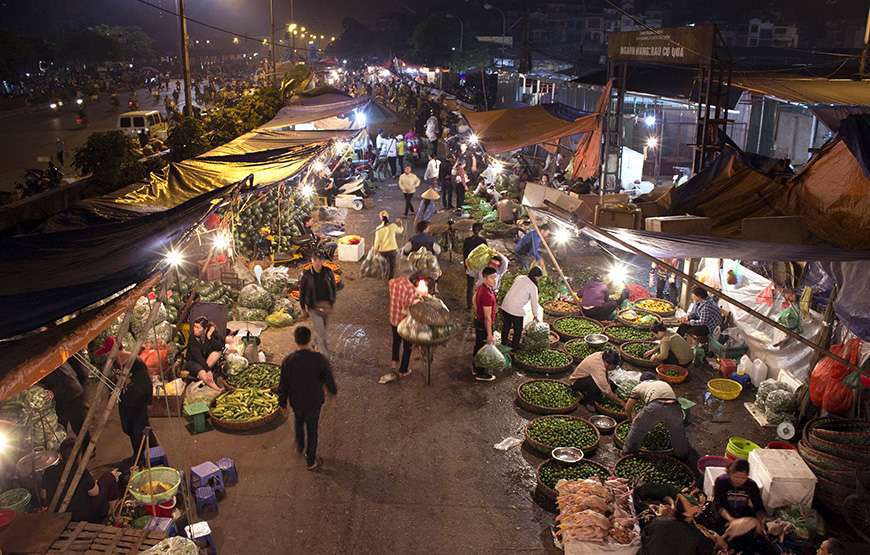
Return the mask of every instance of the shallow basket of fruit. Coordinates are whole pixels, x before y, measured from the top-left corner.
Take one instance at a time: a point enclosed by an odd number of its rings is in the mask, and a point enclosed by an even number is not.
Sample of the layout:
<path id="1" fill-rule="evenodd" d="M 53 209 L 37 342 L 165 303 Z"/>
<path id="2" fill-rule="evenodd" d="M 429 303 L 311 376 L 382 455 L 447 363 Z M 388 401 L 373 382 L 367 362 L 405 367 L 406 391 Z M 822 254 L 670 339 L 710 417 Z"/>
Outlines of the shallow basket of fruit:
<path id="1" fill-rule="evenodd" d="M 535 379 L 524 382 L 517 387 L 516 394 L 517 404 L 523 409 L 536 414 L 548 415 L 553 414 L 566 414 L 576 411 L 582 396 L 572 390 L 570 386 L 557 380 L 543 379 Z"/>
<path id="2" fill-rule="evenodd" d="M 643 329 L 650 329 L 654 323 L 661 322 L 661 317 L 653 313 L 633 308 L 628 308 L 617 312 L 617 320 L 621 323 L 627 326 Z"/>
<path id="3" fill-rule="evenodd" d="M 625 360 L 633 365 L 641 367 L 654 368 L 659 364 L 645 357 L 645 353 L 657 347 L 657 343 L 644 341 L 629 341 L 619 346 L 620 353 Z"/>
<path id="4" fill-rule="evenodd" d="M 267 389 L 249 388 L 241 388 L 231 392 L 224 393 L 213 400 L 209 412 L 212 423 L 216 427 L 231 431 L 242 431 L 254 429 L 267 425 L 278 417 L 278 396 Z"/>
<path id="5" fill-rule="evenodd" d="M 623 408 L 605 397 L 600 400 L 595 402 L 594 405 L 596 412 L 613 418 L 618 421 L 626 420 L 627 416 Z"/>
<path id="6" fill-rule="evenodd" d="M 552 415 L 535 418 L 527 426 L 525 432 L 526 441 L 532 448 L 544 456 L 549 457 L 553 449 L 557 447 L 576 447 L 582 450 L 587 456 L 597 448 L 600 438 L 600 434 L 594 426 L 583 418 L 573 416 Z"/>
<path id="7" fill-rule="evenodd" d="M 569 301 L 559 300 L 552 300 L 554 301 L 549 301 L 542 304 L 542 308 L 547 315 L 559 317 L 566 316 L 580 315 L 580 307 L 575 303 Z"/>
<path id="8" fill-rule="evenodd" d="M 552 327 L 561 337 L 564 340 L 583 338 L 587 335 L 595 333 L 602 333 L 604 328 L 602 324 L 595 320 L 588 318 L 576 316 L 567 316 L 556 319 L 553 323 Z"/>
<path id="9" fill-rule="evenodd" d="M 574 363 L 578 363 L 593 353 L 605 350 L 617 350 L 616 346 L 607 342 L 603 345 L 591 345 L 584 339 L 574 339 L 565 343 L 563 350 L 572 357 Z"/>
<path id="10" fill-rule="evenodd" d="M 612 471 L 603 465 L 586 459 L 576 463 L 566 463 L 552 459 L 549 459 L 539 464 L 536 469 L 538 486 L 543 495 L 555 502 L 557 498 L 556 485 L 560 479 L 571 480 L 581 480 L 595 477 L 599 477 L 606 480 L 612 475 Z"/>
<path id="11" fill-rule="evenodd" d="M 519 369 L 535 373 L 550 374 L 557 374 L 569 370 L 573 364 L 573 360 L 568 354 L 549 348 L 532 351 L 519 351 L 512 354 L 512 359 L 513 365 Z"/>
<path id="12" fill-rule="evenodd" d="M 281 370 L 279 365 L 268 363 L 252 363 L 247 366 L 236 374 L 228 374 L 227 379 L 228 383 L 236 388 L 247 388 L 270 389 L 275 390 L 279 384 Z"/>
<path id="13" fill-rule="evenodd" d="M 649 312 L 661 317 L 672 317 L 675 313 L 675 305 L 669 301 L 657 298 L 649 298 L 640 300 L 634 303 L 635 307 L 643 311 Z"/>
<path id="14" fill-rule="evenodd" d="M 673 450 L 670 440 L 670 433 L 668 428 L 662 423 L 657 423 L 646 435 L 642 441 L 640 447 L 641 452 L 657 454 L 671 454 Z M 631 422 L 625 420 L 618 425 L 614 433 L 614 444 L 617 448 L 622 449 L 631 427 Z"/>
<path id="15" fill-rule="evenodd" d="M 651 341 L 655 338 L 651 331 L 634 327 L 618 324 L 612 324 L 604 327 L 604 334 L 608 337 L 609 341 L 615 344 L 621 344 L 630 341 Z"/>
<path id="16" fill-rule="evenodd" d="M 614 474 L 619 477 L 638 482 L 664 484 L 674 486 L 678 491 L 689 490 L 695 485 L 695 475 L 690 467 L 678 460 L 667 455 L 648 453 L 637 453 L 628 455 L 618 460 L 614 467 Z"/>
<path id="17" fill-rule="evenodd" d="M 683 382 L 687 379 L 689 374 L 688 369 L 682 366 L 670 364 L 661 364 L 656 367 L 656 373 L 659 379 L 671 384 L 679 384 Z"/>

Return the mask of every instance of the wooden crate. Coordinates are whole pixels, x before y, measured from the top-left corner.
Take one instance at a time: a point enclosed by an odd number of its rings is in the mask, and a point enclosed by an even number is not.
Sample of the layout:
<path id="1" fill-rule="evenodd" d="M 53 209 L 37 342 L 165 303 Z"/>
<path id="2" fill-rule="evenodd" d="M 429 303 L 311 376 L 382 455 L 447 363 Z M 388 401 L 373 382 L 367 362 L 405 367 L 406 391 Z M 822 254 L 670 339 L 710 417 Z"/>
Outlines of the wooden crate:
<path id="1" fill-rule="evenodd" d="M 76 554 L 89 555 L 124 554 L 137 554 L 154 546 L 166 537 L 162 532 L 140 530 L 131 528 L 120 528 L 83 522 L 74 522 L 69 524 L 60 537 L 55 541 L 47 552 L 47 555 Z"/>
<path id="2" fill-rule="evenodd" d="M 641 210 L 610 206 L 599 205 L 595 207 L 594 220 L 595 225 L 605 227 L 635 229 L 643 229 L 642 215 Z"/>

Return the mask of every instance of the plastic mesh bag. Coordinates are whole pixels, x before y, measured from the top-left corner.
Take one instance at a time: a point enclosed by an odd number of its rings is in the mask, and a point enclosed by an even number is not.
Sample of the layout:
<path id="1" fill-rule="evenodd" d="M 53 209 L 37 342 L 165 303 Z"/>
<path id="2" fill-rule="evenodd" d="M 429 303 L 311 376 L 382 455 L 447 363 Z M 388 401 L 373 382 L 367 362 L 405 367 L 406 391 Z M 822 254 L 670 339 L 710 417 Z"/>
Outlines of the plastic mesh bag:
<path id="1" fill-rule="evenodd" d="M 244 370 L 248 365 L 247 359 L 243 356 L 237 353 L 230 353 L 226 355 L 227 371 L 228 375 L 234 375 Z"/>
<path id="2" fill-rule="evenodd" d="M 143 555 L 198 555 L 199 551 L 197 544 L 193 540 L 179 536 L 163 539 L 153 547 L 143 552 Z"/>
<path id="3" fill-rule="evenodd" d="M 265 320 L 270 326 L 277 327 L 284 327 L 288 326 L 292 324 L 294 320 L 292 316 L 282 310 L 278 310 L 266 316 Z"/>
<path id="4" fill-rule="evenodd" d="M 363 261 L 361 265 L 361 271 L 364 276 L 384 280 L 388 278 L 389 274 L 389 263 L 386 258 L 379 253 L 372 247 Z"/>
<path id="5" fill-rule="evenodd" d="M 781 413 L 792 413 L 796 408 L 796 402 L 794 394 L 786 389 L 778 389 L 770 392 L 765 401 L 765 407 L 766 411 Z"/>
<path id="6" fill-rule="evenodd" d="M 256 308 L 249 308 L 242 306 L 238 306 L 233 310 L 234 319 L 242 321 L 264 321 L 269 314 L 268 310 Z"/>
<path id="7" fill-rule="evenodd" d="M 507 358 L 503 352 L 494 344 L 486 344 L 475 354 L 474 361 L 475 366 L 486 369 L 491 371 L 505 369 L 509 363 Z"/>
<path id="8" fill-rule="evenodd" d="M 482 271 L 489 263 L 496 252 L 493 248 L 486 244 L 481 244 L 470 252 L 466 260 L 466 264 L 468 269 L 476 273 Z"/>
<path id="9" fill-rule="evenodd" d="M 239 294 L 238 306 L 253 309 L 259 309 L 267 311 L 272 307 L 273 301 L 272 295 L 264 288 L 256 284 L 251 283 L 242 288 Z"/>
<path id="10" fill-rule="evenodd" d="M 427 343 L 433 340 L 433 333 L 431 327 L 416 320 L 410 314 L 402 320 L 397 327 L 397 331 L 402 338 L 412 343 Z"/>
<path id="11" fill-rule="evenodd" d="M 278 296 L 282 295 L 287 291 L 289 284 L 288 268 L 273 266 L 265 269 L 261 277 L 261 281 L 262 285 L 270 294 Z"/>
<path id="12" fill-rule="evenodd" d="M 134 335 L 138 335 L 145 330 L 145 326 L 153 308 L 157 304 L 155 300 L 150 300 L 144 296 L 136 301 L 133 312 L 131 322 L 131 329 Z M 166 309 L 161 303 L 156 316 L 152 323 L 158 323 L 167 320 L 167 314 Z"/>
<path id="13" fill-rule="evenodd" d="M 758 388 L 755 403 L 758 408 L 765 409 L 768 396 L 774 391 L 780 390 L 785 388 L 785 386 L 774 379 L 769 379 L 762 381 Z"/>
<path id="14" fill-rule="evenodd" d="M 423 247 L 408 255 L 408 261 L 413 271 L 421 273 L 434 279 L 438 279 L 441 275 L 441 270 L 436 255 Z"/>
<path id="15" fill-rule="evenodd" d="M 525 326 L 521 346 L 523 350 L 535 351 L 549 347 L 549 340 L 550 326 L 546 323 L 533 321 Z"/>

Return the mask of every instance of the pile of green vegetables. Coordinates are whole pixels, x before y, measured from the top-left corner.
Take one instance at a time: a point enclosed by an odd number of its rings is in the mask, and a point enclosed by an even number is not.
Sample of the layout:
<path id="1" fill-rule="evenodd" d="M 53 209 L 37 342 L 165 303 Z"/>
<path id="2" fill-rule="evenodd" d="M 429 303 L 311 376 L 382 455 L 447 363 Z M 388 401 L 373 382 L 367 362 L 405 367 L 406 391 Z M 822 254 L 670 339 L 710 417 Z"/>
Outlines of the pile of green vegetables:
<path id="1" fill-rule="evenodd" d="M 573 337 L 584 337 L 589 334 L 597 333 L 601 333 L 604 329 L 602 325 L 594 321 L 586 319 L 574 317 L 563 317 L 554 322 L 553 328 L 558 332 Z"/>
<path id="2" fill-rule="evenodd" d="M 628 456 L 619 461 L 614 469 L 616 476 L 638 482 L 670 485 L 680 490 L 690 487 L 694 481 L 694 477 L 688 469 L 678 461 L 665 457 L 653 457 L 641 455 Z"/>
<path id="3" fill-rule="evenodd" d="M 528 425 L 527 432 L 531 439 L 550 448 L 561 447 L 576 447 L 584 450 L 589 450 L 597 444 L 599 437 L 598 433 L 592 425 L 582 420 L 568 417 L 550 416 L 534 420 Z"/>
<path id="4" fill-rule="evenodd" d="M 551 369 L 561 369 L 571 364 L 572 360 L 568 355 L 559 351 L 548 348 L 532 351 L 520 351 L 513 354 L 513 358 L 518 362 L 527 366 L 538 368 Z"/>
<path id="5" fill-rule="evenodd" d="M 505 223 L 500 220 L 496 220 L 494 221 L 490 221 L 483 224 L 483 232 L 491 234 L 498 234 L 506 232 L 513 227 Z"/>
<path id="6" fill-rule="evenodd" d="M 554 381 L 534 380 L 521 385 L 519 391 L 521 398 L 529 404 L 544 408 L 553 409 L 562 409 L 572 406 L 577 400 L 578 396 L 568 385 Z"/>
<path id="7" fill-rule="evenodd" d="M 596 404 L 602 408 L 614 414 L 618 417 L 625 418 L 626 414 L 624 408 L 618 405 L 611 400 L 603 396 L 599 401 L 596 401 Z"/>
<path id="8" fill-rule="evenodd" d="M 617 326 L 613 325 L 606 328 L 604 333 L 611 338 L 624 341 L 650 341 L 654 339 L 654 337 L 651 331 L 644 329 L 640 329 L 627 326 Z"/>
<path id="9" fill-rule="evenodd" d="M 646 359 L 646 352 L 657 347 L 657 344 L 653 342 L 641 342 L 639 343 L 633 343 L 623 346 L 623 351 L 624 353 L 639 359 Z"/>
<path id="10" fill-rule="evenodd" d="M 641 443 L 641 449 L 652 451 L 664 451 L 672 448 L 670 440 L 670 433 L 668 428 L 662 423 L 657 423 L 646 435 Z M 617 427 L 614 433 L 618 440 L 624 443 L 628 435 L 632 424 L 627 420 L 620 423 Z"/>
<path id="11" fill-rule="evenodd" d="M 271 414 L 278 409 L 278 397 L 267 389 L 247 388 L 241 388 L 231 392 L 223 394 L 216 398 L 215 405 L 211 410 L 211 415 L 221 420 L 241 422 L 262 418 Z"/>
<path id="12" fill-rule="evenodd" d="M 232 374 L 227 377 L 227 381 L 233 386 L 239 388 L 247 388 L 270 389 L 278 386 L 280 379 L 280 368 L 278 365 L 266 363 L 255 363 L 249 365 L 236 374 Z"/>
<path id="13" fill-rule="evenodd" d="M 558 299 L 563 292 L 561 286 L 556 282 L 547 276 L 543 276 L 538 279 L 538 284 L 539 302 L 542 303 Z M 524 271 L 522 272 L 509 272 L 505 274 L 501 280 L 497 297 L 498 304 L 500 305 L 516 278 L 520 275 L 525 275 L 529 272 Z M 567 289 L 565 289 L 564 293 L 567 293 Z"/>
<path id="14" fill-rule="evenodd" d="M 539 476 L 542 483 L 551 489 L 555 489 L 556 484 L 560 479 L 571 480 L 579 480 L 597 477 L 604 479 L 609 478 L 609 472 L 598 466 L 586 461 L 581 461 L 577 463 L 565 463 L 550 459 L 541 466 Z"/>
<path id="15" fill-rule="evenodd" d="M 263 258 L 276 253 L 285 253 L 291 251 L 293 239 L 303 233 L 297 222 L 306 220 L 313 209 L 313 199 L 298 192 L 299 188 L 274 187 L 246 201 L 237 213 L 235 204 L 227 209 L 224 216 L 231 214 L 236 218 L 233 228 L 234 247 L 237 252 L 249 258 Z"/>
<path id="16" fill-rule="evenodd" d="M 575 361 L 584 359 L 593 353 L 605 350 L 614 350 L 615 348 L 612 344 L 608 343 L 601 345 L 591 345 L 581 338 L 566 341 L 564 348 L 566 353 L 572 356 Z"/>

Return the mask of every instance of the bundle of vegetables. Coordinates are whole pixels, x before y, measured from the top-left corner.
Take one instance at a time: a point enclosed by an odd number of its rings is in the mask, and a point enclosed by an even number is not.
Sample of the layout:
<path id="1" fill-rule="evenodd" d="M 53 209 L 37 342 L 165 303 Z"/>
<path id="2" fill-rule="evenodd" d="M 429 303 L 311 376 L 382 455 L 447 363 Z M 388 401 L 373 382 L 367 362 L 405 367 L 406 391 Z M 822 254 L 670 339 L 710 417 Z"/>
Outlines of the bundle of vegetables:
<path id="1" fill-rule="evenodd" d="M 536 351 L 548 348 L 549 342 L 550 326 L 544 322 L 531 321 L 524 329 L 521 346 L 522 351 Z"/>
<path id="2" fill-rule="evenodd" d="M 493 221 L 486 221 L 483 225 L 483 232 L 490 234 L 499 234 L 504 233 L 512 229 L 512 226 L 497 219 Z"/>
<path id="3" fill-rule="evenodd" d="M 66 429 L 59 424 L 54 408 L 54 402 L 53 395 L 39 385 L 35 385 L 0 403 L 0 419 L 15 423 L 21 435 L 16 438 L 16 442 L 21 445 L 53 450 L 57 450 L 60 444 L 66 437 Z"/>
<path id="4" fill-rule="evenodd" d="M 265 258 L 276 253 L 291 251 L 294 238 L 300 236 L 302 232 L 298 223 L 307 219 L 313 208 L 311 196 L 297 194 L 296 189 L 281 187 L 273 187 L 247 202 L 238 214 L 233 214 L 234 225 L 233 230 L 235 251 L 251 259 Z M 231 206 L 227 211 L 235 208 Z"/>
<path id="5" fill-rule="evenodd" d="M 226 370 L 229 378 L 244 371 L 247 367 L 249 363 L 245 357 L 237 353 L 231 352 L 226 355 Z"/>
<path id="6" fill-rule="evenodd" d="M 409 264 L 413 272 L 419 272 L 434 279 L 438 279 L 441 275 L 441 270 L 436 255 L 424 247 L 422 247 L 416 251 L 407 256 Z"/>
<path id="7" fill-rule="evenodd" d="M 533 420 L 528 426 L 526 432 L 529 438 L 546 447 L 548 451 L 556 447 L 576 447 L 586 451 L 591 451 L 597 446 L 600 436 L 594 426 L 582 419 L 563 416 L 545 416 Z"/>
<path id="8" fill-rule="evenodd" d="M 219 282 L 213 281 L 206 281 L 186 276 L 180 276 L 180 282 L 174 291 L 167 295 L 168 304 L 177 312 L 183 304 L 183 297 L 190 292 L 195 290 L 199 295 L 201 302 L 218 303 L 230 306 L 238 296 L 238 291 L 229 286 Z M 174 317 L 169 320 L 175 321 Z"/>
<path id="9" fill-rule="evenodd" d="M 239 293 L 238 302 L 237 306 L 233 310 L 234 319 L 246 321 L 262 321 L 266 319 L 274 302 L 272 295 L 264 288 L 257 284 L 251 283 L 243 287 Z"/>
<path id="10" fill-rule="evenodd" d="M 550 459 L 540 467 L 539 477 L 541 482 L 551 489 L 556 489 L 556 483 L 560 480 L 581 480 L 595 477 L 599 477 L 606 480 L 609 476 L 609 472 L 602 467 L 591 463 L 587 461 L 581 461 L 577 463 L 564 463 L 556 460 Z"/>
<path id="11" fill-rule="evenodd" d="M 361 265 L 361 272 L 363 276 L 383 280 L 387 279 L 389 275 L 389 261 L 372 246 L 367 254 Z"/>
<path id="12" fill-rule="evenodd" d="M 797 401 L 795 396 L 789 389 L 777 389 L 770 392 L 767 396 L 765 402 L 765 415 L 770 425 L 777 425 L 783 422 L 787 421 L 791 422 L 795 420 L 795 411 L 797 408 Z"/>
<path id="13" fill-rule="evenodd" d="M 258 419 L 270 415 L 278 409 L 278 397 L 267 389 L 249 388 L 241 388 L 231 392 L 225 393 L 216 398 L 215 405 L 211 410 L 212 416 L 221 420 L 235 421 L 239 422 Z"/>
<path id="14" fill-rule="evenodd" d="M 266 363 L 252 363 L 239 372 L 228 376 L 227 381 L 233 386 L 239 388 L 269 389 L 277 387 L 279 382 L 281 369 L 278 365 Z"/>
<path id="15" fill-rule="evenodd" d="M 669 429 L 661 422 L 655 425 L 646 435 L 641 442 L 641 449 L 651 451 L 663 451 L 671 449 L 670 434 Z M 621 443 L 624 443 L 629 433 L 632 424 L 627 420 L 620 423 L 615 430 L 615 435 Z"/>
<path id="16" fill-rule="evenodd" d="M 401 321 L 397 327 L 397 331 L 403 339 L 414 344 L 426 344 L 433 341 L 433 333 L 430 326 L 417 321 L 412 316 L 408 315 Z"/>
<path id="17" fill-rule="evenodd" d="M 613 345 L 609 343 L 602 345 L 591 345 L 581 338 L 568 341 L 564 346 L 565 352 L 571 356 L 576 361 L 580 361 L 592 354 L 604 350 L 612 350 L 616 348 Z"/>
<path id="18" fill-rule="evenodd" d="M 559 351 L 547 348 L 534 351 L 520 351 L 514 354 L 514 359 L 518 362 L 528 367 L 545 370 L 549 369 L 558 370 L 562 369 L 568 366 L 572 361 L 571 357 Z"/>
<path id="19" fill-rule="evenodd" d="M 605 328 L 604 333 L 609 337 L 618 341 L 649 341 L 654 339 L 653 333 L 646 329 L 641 329 L 628 326 L 616 325 L 612 325 Z"/>
<path id="20" fill-rule="evenodd" d="M 604 329 L 602 325 L 593 320 L 577 317 L 563 317 L 555 321 L 553 325 L 554 330 L 567 336 L 574 337 L 584 337 L 589 334 L 596 333 L 601 333 Z"/>
<path id="21" fill-rule="evenodd" d="M 280 296 L 285 294 L 290 284 L 289 269 L 284 266 L 271 266 L 263 271 L 261 278 L 262 287 L 271 294 L 275 296 Z"/>
<path id="22" fill-rule="evenodd" d="M 636 343 L 629 343 L 623 347 L 623 352 L 638 359 L 646 359 L 645 353 L 656 347 L 656 343 L 652 342 L 640 342 Z"/>
<path id="23" fill-rule="evenodd" d="M 691 487 L 695 481 L 690 469 L 675 459 L 668 457 L 643 454 L 625 456 L 616 465 L 614 469 L 616 476 L 641 483 L 651 483 L 671 485 L 679 490 Z"/>
<path id="24" fill-rule="evenodd" d="M 504 369 L 510 366 L 510 360 L 498 346 L 494 344 L 486 344 L 478 350 L 474 357 L 474 363 L 475 367 L 483 368 L 489 371 L 496 371 Z"/>
<path id="25" fill-rule="evenodd" d="M 283 310 L 277 310 L 266 316 L 265 320 L 271 327 L 285 327 L 293 324 L 294 320 L 293 316 L 292 316 Z"/>
<path id="26" fill-rule="evenodd" d="M 568 386 L 560 382 L 549 380 L 533 380 L 521 385 L 519 389 L 519 394 L 523 400 L 532 405 L 549 409 L 560 409 L 571 407 L 577 400 L 579 395 Z"/>
<path id="27" fill-rule="evenodd" d="M 761 410 L 766 410 L 767 399 L 772 392 L 777 391 L 787 391 L 788 389 L 786 385 L 772 378 L 762 381 L 759 385 L 755 401 L 755 406 Z"/>
<path id="28" fill-rule="evenodd" d="M 167 321 L 167 311 L 163 303 L 160 304 L 158 309 L 156 299 L 150 299 L 146 296 L 141 296 L 135 303 L 130 325 L 132 333 L 137 336 L 146 331 L 145 326 L 151 314 L 152 310 L 157 310 L 157 314 L 152 321 L 152 325 Z"/>

